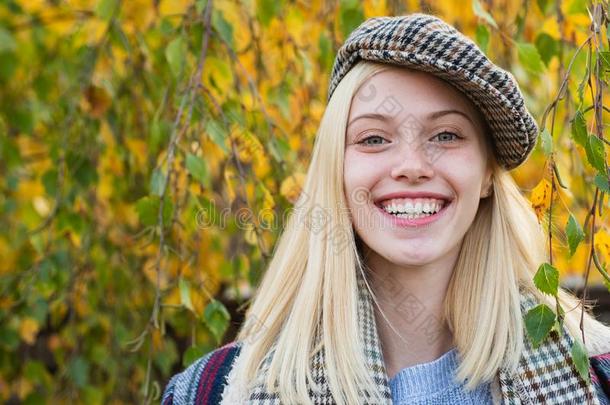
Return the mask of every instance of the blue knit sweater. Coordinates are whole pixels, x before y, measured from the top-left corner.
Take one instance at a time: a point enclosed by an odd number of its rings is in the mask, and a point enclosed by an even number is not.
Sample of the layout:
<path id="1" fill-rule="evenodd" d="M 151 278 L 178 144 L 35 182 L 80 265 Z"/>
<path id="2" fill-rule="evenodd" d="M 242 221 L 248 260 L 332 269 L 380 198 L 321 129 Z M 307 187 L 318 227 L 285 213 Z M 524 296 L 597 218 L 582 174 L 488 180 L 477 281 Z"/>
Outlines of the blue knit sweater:
<path id="1" fill-rule="evenodd" d="M 449 404 L 492 404 L 490 383 L 479 385 L 474 391 L 469 391 L 455 379 L 455 372 L 458 366 L 457 348 L 453 349 L 433 361 L 404 368 L 389 380 L 394 404 L 410 404 L 423 405 L 434 404 L 438 405 Z"/>

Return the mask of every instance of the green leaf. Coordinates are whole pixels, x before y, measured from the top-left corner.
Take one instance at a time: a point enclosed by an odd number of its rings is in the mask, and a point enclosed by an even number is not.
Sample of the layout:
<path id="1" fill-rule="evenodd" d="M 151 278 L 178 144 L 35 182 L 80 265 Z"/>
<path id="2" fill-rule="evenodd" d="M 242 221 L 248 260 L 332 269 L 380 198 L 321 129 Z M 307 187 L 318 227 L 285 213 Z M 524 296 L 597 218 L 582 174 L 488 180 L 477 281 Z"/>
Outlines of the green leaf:
<path id="1" fill-rule="evenodd" d="M 606 51 L 601 51 L 598 53 L 601 61 L 602 68 L 606 71 L 610 70 L 610 52 Z"/>
<path id="2" fill-rule="evenodd" d="M 41 180 L 43 185 L 45 189 L 46 194 L 50 196 L 55 196 L 57 192 L 58 182 L 58 174 L 56 168 L 50 168 L 42 175 Z"/>
<path id="3" fill-rule="evenodd" d="M 553 311 L 545 304 L 541 304 L 529 310 L 525 317 L 525 323 L 527 331 L 534 348 L 538 347 L 540 343 L 544 340 L 551 330 L 555 322 L 556 317 Z"/>
<path id="4" fill-rule="evenodd" d="M 567 14 L 569 15 L 580 14 L 588 15 L 588 12 L 586 6 L 586 1 L 584 0 L 572 0 L 568 6 L 567 10 Z"/>
<path id="5" fill-rule="evenodd" d="M 548 34 L 543 32 L 537 36 L 535 41 L 535 45 L 540 55 L 542 60 L 546 66 L 548 66 L 553 56 L 558 55 L 559 50 L 559 46 L 558 42 L 552 37 Z"/>
<path id="6" fill-rule="evenodd" d="M 575 115 L 571 121 L 571 131 L 572 137 L 576 143 L 580 145 L 584 148 L 586 148 L 588 136 L 585 119 L 581 111 L 579 109 L 575 114 Z"/>
<path id="7" fill-rule="evenodd" d="M 222 126 L 218 121 L 211 119 L 207 121 L 205 130 L 215 144 L 219 146 L 227 155 L 229 151 L 227 147 L 225 141 L 227 137 L 225 129 Z"/>
<path id="8" fill-rule="evenodd" d="M 364 15 L 360 7 L 348 7 L 346 8 L 342 7 L 340 14 L 340 28 L 343 35 L 343 38 L 347 38 L 351 32 L 361 24 L 364 20 Z"/>
<path id="9" fill-rule="evenodd" d="M 548 10 L 550 4 L 551 5 L 554 3 L 547 0 L 537 0 L 537 4 L 540 10 L 543 15 L 547 15 L 546 14 Z"/>
<path id="10" fill-rule="evenodd" d="M 574 216 L 570 213 L 568 221 L 566 227 L 566 231 L 568 239 L 569 248 L 570 256 L 572 256 L 579 244 L 585 237 L 584 233 L 580 225 Z"/>
<path id="11" fill-rule="evenodd" d="M 185 368 L 189 366 L 197 360 L 206 354 L 206 352 L 204 348 L 197 346 L 190 346 L 185 352 L 183 356 L 182 365 Z"/>
<path id="12" fill-rule="evenodd" d="M 594 180 L 595 185 L 602 191 L 607 194 L 610 194 L 610 186 L 608 181 L 608 177 L 601 174 L 597 173 Z"/>
<path id="13" fill-rule="evenodd" d="M 114 12 L 115 8 L 117 4 L 117 0 L 100 0 L 97 5 L 95 9 L 95 13 L 100 19 L 108 21 L 112 16 Z"/>
<path id="14" fill-rule="evenodd" d="M 169 64 L 171 70 L 174 76 L 178 77 L 181 73 L 185 62 L 186 56 L 186 46 L 183 38 L 179 37 L 171 41 L 168 45 L 165 50 L 165 56 Z"/>
<path id="15" fill-rule="evenodd" d="M 89 385 L 83 388 L 83 399 L 85 403 L 92 405 L 104 404 L 104 395 L 103 391 L 99 388 Z"/>
<path id="16" fill-rule="evenodd" d="M 214 29 L 218 32 L 220 36 L 224 41 L 228 43 L 231 48 L 234 48 L 233 43 L 233 28 L 229 22 L 225 19 L 222 13 L 218 10 L 214 10 L 212 14 L 212 25 Z"/>
<path id="17" fill-rule="evenodd" d="M 551 155 L 551 154 L 553 150 L 553 141 L 551 136 L 547 129 L 546 128 L 542 131 L 541 136 L 541 138 L 540 136 L 542 149 L 545 155 L 547 156 Z"/>
<path id="18" fill-rule="evenodd" d="M 267 145 L 271 154 L 275 160 L 279 163 L 283 161 L 289 155 L 291 151 L 289 143 L 285 139 L 281 138 L 271 138 Z"/>
<path id="19" fill-rule="evenodd" d="M 160 168 L 158 168 L 153 171 L 150 184 L 151 195 L 161 196 L 163 192 L 163 189 L 165 181 L 165 176 Z"/>
<path id="20" fill-rule="evenodd" d="M 216 300 L 212 300 L 206 307 L 204 311 L 204 321 L 207 326 L 215 337 L 217 342 L 219 343 L 228 326 L 230 318 L 230 314 L 222 303 Z"/>
<path id="21" fill-rule="evenodd" d="M 11 78 L 15 72 L 19 64 L 19 62 L 15 53 L 10 51 L 4 51 L 0 50 L 0 61 L 3 61 L 0 64 L 0 82 L 6 82 Z M 35 90 L 39 91 L 39 81 L 35 79 L 33 86 Z M 0 49 L 3 45 L 0 37 Z M 40 96 L 41 100 L 45 97 Z"/>
<path id="22" fill-rule="evenodd" d="M 476 15 L 484 20 L 490 25 L 497 29 L 498 27 L 497 23 L 495 21 L 492 16 L 488 12 L 484 10 L 479 0 L 473 0 L 472 3 L 472 7 L 473 11 Z"/>
<path id="23" fill-rule="evenodd" d="M 79 387 L 83 387 L 87 385 L 89 377 L 89 362 L 84 358 L 78 355 L 72 359 L 68 365 L 68 374 L 69 378 L 73 381 L 75 385 Z"/>
<path id="24" fill-rule="evenodd" d="M 534 277 L 534 282 L 537 288 L 544 293 L 554 296 L 558 295 L 557 294 L 559 283 L 559 272 L 555 267 L 548 263 L 542 263 L 539 268 L 537 272 Z"/>
<path id="25" fill-rule="evenodd" d="M 590 380 L 589 367 L 590 367 L 588 355 L 586 348 L 578 341 L 574 339 L 571 349 L 571 354 L 576 368 L 582 378 L 590 385 Z"/>
<path id="26" fill-rule="evenodd" d="M 205 161 L 199 157 L 188 152 L 186 159 L 186 167 L 190 174 L 197 180 L 206 187 L 210 187 L 210 180 L 207 166 Z"/>
<path id="27" fill-rule="evenodd" d="M 207 0 L 197 0 L 195 4 L 196 10 L 196 11 L 198 14 L 202 14 L 207 4 Z"/>
<path id="28" fill-rule="evenodd" d="M 259 21 L 263 24 L 263 26 L 267 27 L 273 18 L 278 14 L 281 9 L 281 2 L 274 0 L 257 0 L 257 17 Z"/>
<path id="29" fill-rule="evenodd" d="M 530 43 L 517 42 L 517 48 L 519 61 L 521 62 L 525 69 L 533 73 L 539 74 L 545 71 L 545 67 L 536 47 Z"/>
<path id="30" fill-rule="evenodd" d="M 191 300 L 190 291 L 190 283 L 184 278 L 180 277 L 179 282 L 179 289 L 180 293 L 181 305 L 182 305 L 191 311 L 195 311 Z"/>
<path id="31" fill-rule="evenodd" d="M 488 46 L 489 45 L 490 33 L 488 29 L 485 25 L 479 24 L 478 24 L 476 28 L 476 32 L 475 37 L 476 41 L 483 52 L 487 52 Z"/>
<path id="32" fill-rule="evenodd" d="M 159 197 L 155 196 L 152 197 L 146 196 L 137 201 L 136 206 L 136 211 L 138 214 L 140 222 L 145 226 L 152 226 L 157 225 L 158 214 L 160 207 L 160 201 Z M 163 219 L 164 225 L 168 225 L 170 221 L 173 210 L 173 205 L 170 199 L 166 199 L 164 204 L 163 213 Z"/>
<path id="33" fill-rule="evenodd" d="M 16 42 L 13 37 L 11 33 L 3 27 L 0 26 L 0 52 L 8 51 L 12 51 L 16 50 L 17 46 Z"/>
<path id="34" fill-rule="evenodd" d="M 588 140 L 586 147 L 586 152 L 587 158 L 589 163 L 600 172 L 604 173 L 606 171 L 605 164 L 604 142 L 597 137 L 597 136 L 590 134 Z"/>
<path id="35" fill-rule="evenodd" d="M 334 59 L 332 47 L 332 43 L 330 39 L 326 34 L 322 33 L 319 38 L 318 42 L 319 54 L 319 62 L 321 66 L 325 71 L 329 71 L 332 67 Z"/>
<path id="36" fill-rule="evenodd" d="M 20 338 L 18 332 L 14 330 L 9 328 L 5 324 L 0 330 L 0 347 L 4 348 L 10 351 L 16 350 L 20 342 Z"/>
<path id="37" fill-rule="evenodd" d="M 155 153 L 161 145 L 167 144 L 169 138 L 171 133 L 171 124 L 164 120 L 159 120 L 155 119 L 151 124 L 150 133 L 150 140 L 149 145 L 151 153 Z"/>

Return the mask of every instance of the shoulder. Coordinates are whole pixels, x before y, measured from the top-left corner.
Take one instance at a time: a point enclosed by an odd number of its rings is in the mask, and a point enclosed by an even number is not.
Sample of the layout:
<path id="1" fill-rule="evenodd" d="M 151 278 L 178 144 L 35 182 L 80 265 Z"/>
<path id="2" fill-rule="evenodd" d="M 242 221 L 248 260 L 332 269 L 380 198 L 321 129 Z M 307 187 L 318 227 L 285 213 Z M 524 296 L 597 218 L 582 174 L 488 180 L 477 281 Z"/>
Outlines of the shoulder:
<path id="1" fill-rule="evenodd" d="M 219 403 L 226 383 L 226 377 L 231 369 L 233 363 L 241 348 L 241 343 L 237 342 L 232 342 L 216 349 L 197 360 L 182 372 L 173 376 L 167 385 L 164 392 L 161 403 L 163 405 L 204 404 L 214 404 Z"/>

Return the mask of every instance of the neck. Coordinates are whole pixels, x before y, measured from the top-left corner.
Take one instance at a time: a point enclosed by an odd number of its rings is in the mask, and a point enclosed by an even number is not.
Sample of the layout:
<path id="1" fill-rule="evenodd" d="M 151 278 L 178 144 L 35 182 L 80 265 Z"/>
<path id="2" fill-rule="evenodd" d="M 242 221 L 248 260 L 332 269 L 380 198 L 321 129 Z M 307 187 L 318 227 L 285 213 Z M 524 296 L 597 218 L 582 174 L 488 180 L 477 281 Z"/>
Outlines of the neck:
<path id="1" fill-rule="evenodd" d="M 418 267 L 400 267 L 377 256 L 367 259 L 367 265 L 370 270 L 371 285 L 380 306 L 375 305 L 376 321 L 387 373 L 391 379 L 402 368 L 435 360 L 453 347 L 453 338 L 445 320 L 444 311 L 444 302 L 450 278 L 458 255 L 445 256 L 441 261 Z"/>

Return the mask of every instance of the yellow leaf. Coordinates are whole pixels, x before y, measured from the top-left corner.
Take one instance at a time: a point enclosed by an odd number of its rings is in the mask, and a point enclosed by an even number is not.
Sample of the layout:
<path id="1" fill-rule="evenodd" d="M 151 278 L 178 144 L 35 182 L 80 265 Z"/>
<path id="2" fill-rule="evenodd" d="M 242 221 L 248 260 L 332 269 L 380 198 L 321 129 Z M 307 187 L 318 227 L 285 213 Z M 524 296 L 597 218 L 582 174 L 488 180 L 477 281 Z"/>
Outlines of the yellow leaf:
<path id="1" fill-rule="evenodd" d="M 141 1 L 133 0 L 121 3 L 121 19 L 123 22 L 123 28 L 126 33 L 130 34 L 134 34 L 138 31 L 144 31 L 155 21 L 155 8 L 148 5 L 148 4 Z"/>
<path id="2" fill-rule="evenodd" d="M 21 3 L 23 4 L 19 4 L 19 7 L 23 9 L 23 11 L 27 13 L 28 14 L 37 14 L 44 11 L 49 6 L 46 4 L 46 0 L 30 0 L 26 1 Z"/>
<path id="3" fill-rule="evenodd" d="M 236 195 L 235 190 L 233 184 L 233 180 L 235 177 L 235 173 L 228 167 L 227 167 L 224 172 L 225 181 L 225 185 L 229 202 L 229 206 L 235 199 Z"/>
<path id="4" fill-rule="evenodd" d="M 303 16 L 299 10 L 295 8 L 291 8 L 287 13 L 285 20 L 286 29 L 291 38 L 299 48 L 306 47 L 312 37 L 308 29 L 308 23 L 306 26 L 307 20 Z"/>
<path id="5" fill-rule="evenodd" d="M 601 258 L 605 259 L 602 261 L 610 261 L 610 235 L 604 230 L 602 229 L 595 234 L 595 246 L 596 250 L 600 253 Z"/>
<path id="6" fill-rule="evenodd" d="M 255 229 L 253 225 L 249 224 L 250 225 L 246 227 L 244 235 L 246 242 L 253 246 L 257 245 L 257 235 Z"/>
<path id="7" fill-rule="evenodd" d="M 275 206 L 275 202 L 270 192 L 265 186 L 261 184 L 264 193 L 263 208 L 263 209 L 268 210 L 272 210 Z"/>
<path id="8" fill-rule="evenodd" d="M 20 152 L 23 156 L 32 156 L 45 155 L 49 154 L 47 145 L 39 140 L 30 136 L 21 134 L 16 139 L 17 145 Z"/>
<path id="9" fill-rule="evenodd" d="M 16 194 L 18 200 L 24 201 L 33 200 L 36 196 L 44 195 L 44 189 L 42 184 L 39 181 L 26 180 L 19 182 L 18 187 Z"/>
<path id="10" fill-rule="evenodd" d="M 273 209 L 275 206 L 275 202 L 269 190 L 265 186 L 261 184 L 262 189 L 264 194 L 263 198 L 262 207 L 261 211 L 259 212 L 258 219 L 261 222 L 265 223 L 266 228 L 273 223 L 274 217 L 274 213 Z"/>
<path id="11" fill-rule="evenodd" d="M 300 135 L 292 135 L 294 136 L 289 136 L 289 141 L 290 149 L 296 151 L 300 150 L 302 140 L 302 136 Z"/>
<path id="12" fill-rule="evenodd" d="M 27 344 L 31 345 L 35 342 L 40 326 L 38 322 L 35 319 L 28 317 L 22 319 L 19 328 L 19 333 L 21 337 Z"/>
<path id="13" fill-rule="evenodd" d="M 47 199 L 41 196 L 35 196 L 32 202 L 34 207 L 34 208 L 39 215 L 43 217 L 44 217 L 48 216 L 51 210 L 51 207 Z"/>
<path id="14" fill-rule="evenodd" d="M 536 213 L 539 222 L 540 222 L 544 214 L 548 209 L 550 205 L 551 199 L 551 184 L 547 179 L 542 179 L 536 187 L 532 190 L 530 198 L 531 203 Z"/>
<path id="15" fill-rule="evenodd" d="M 231 68 L 227 62 L 219 58 L 212 56 L 206 57 L 204 68 L 202 72 L 202 80 L 206 86 L 218 99 L 223 100 L 227 95 L 232 93 L 233 89 L 233 74 Z"/>
<path id="16" fill-rule="evenodd" d="M 152 286 L 157 284 L 157 277 L 158 279 L 160 288 L 165 290 L 168 286 L 169 282 L 168 269 L 170 264 L 168 259 L 164 258 L 161 261 L 159 270 L 159 274 L 157 274 L 156 259 L 155 257 L 149 257 L 146 261 L 142 267 L 142 271 Z"/>
<path id="17" fill-rule="evenodd" d="M 305 175 L 301 173 L 296 173 L 291 176 L 287 177 L 282 183 L 280 187 L 280 194 L 286 198 L 290 202 L 294 204 L 297 200 L 301 192 L 305 179 Z"/>
<path id="18" fill-rule="evenodd" d="M 0 275 L 3 275 L 15 270 L 16 254 L 16 249 L 12 249 L 11 247 L 4 238 L 0 238 L 0 256 L 3 260 L 0 263 Z"/>
<path id="19" fill-rule="evenodd" d="M 159 4 L 159 13 L 164 16 L 169 15 L 177 15 L 186 13 L 191 2 L 190 0 L 162 0 Z M 140 9 L 145 8 L 151 6 L 142 4 Z"/>
<path id="20" fill-rule="evenodd" d="M 14 383 L 13 388 L 20 400 L 24 400 L 32 391 L 34 387 L 32 383 L 25 377 L 19 377 Z"/>
<path id="21" fill-rule="evenodd" d="M 266 177 L 270 171 L 271 169 L 267 156 L 263 154 L 262 154 L 254 161 L 253 165 L 253 169 L 255 174 L 257 178 L 262 179 Z"/>
<path id="22" fill-rule="evenodd" d="M 363 8 L 364 14 L 366 18 L 376 16 L 385 15 L 389 14 L 385 1 L 373 0 L 368 0 L 363 2 Z"/>
<path id="23" fill-rule="evenodd" d="M 147 143 L 140 139 L 126 138 L 125 143 L 131 154 L 136 161 L 137 168 L 141 168 L 141 170 L 147 169 L 147 158 L 148 148 Z"/>

